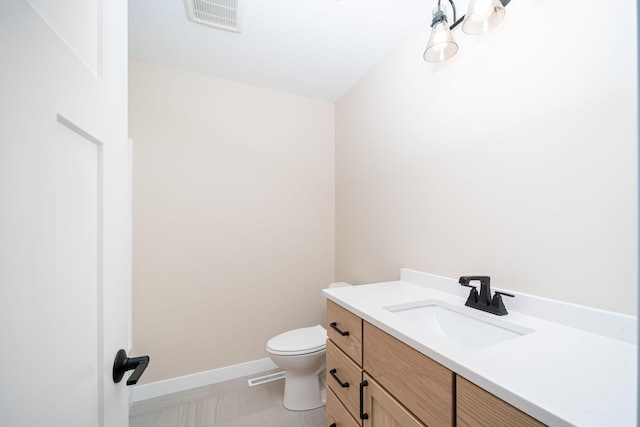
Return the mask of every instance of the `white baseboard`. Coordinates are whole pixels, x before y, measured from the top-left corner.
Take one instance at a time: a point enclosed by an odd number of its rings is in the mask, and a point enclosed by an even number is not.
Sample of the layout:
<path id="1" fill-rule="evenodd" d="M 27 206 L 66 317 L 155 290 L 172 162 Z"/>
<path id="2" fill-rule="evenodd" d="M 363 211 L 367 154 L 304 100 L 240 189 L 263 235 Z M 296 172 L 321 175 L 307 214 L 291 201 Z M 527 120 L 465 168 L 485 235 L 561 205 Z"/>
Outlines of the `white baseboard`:
<path id="1" fill-rule="evenodd" d="M 136 402 L 178 392 L 222 382 L 242 377 L 261 373 L 279 368 L 268 358 L 257 360 L 207 371 L 148 384 L 138 385 L 134 386 L 132 390 L 132 401 Z"/>

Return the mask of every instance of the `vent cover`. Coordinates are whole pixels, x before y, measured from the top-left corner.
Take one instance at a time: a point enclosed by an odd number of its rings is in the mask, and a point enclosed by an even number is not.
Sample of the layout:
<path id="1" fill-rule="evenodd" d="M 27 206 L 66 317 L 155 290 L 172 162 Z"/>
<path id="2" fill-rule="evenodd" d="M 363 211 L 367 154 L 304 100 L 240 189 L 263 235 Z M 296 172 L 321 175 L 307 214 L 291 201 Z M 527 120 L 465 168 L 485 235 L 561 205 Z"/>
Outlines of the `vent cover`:
<path id="1" fill-rule="evenodd" d="M 275 373 L 248 380 L 249 387 L 250 386 L 254 386 L 265 383 L 281 379 L 281 378 L 285 378 L 285 371 Z"/>
<path id="2" fill-rule="evenodd" d="M 224 30 L 238 33 L 242 31 L 242 25 L 241 0 L 184 0 L 187 16 L 192 21 L 204 25 Z"/>

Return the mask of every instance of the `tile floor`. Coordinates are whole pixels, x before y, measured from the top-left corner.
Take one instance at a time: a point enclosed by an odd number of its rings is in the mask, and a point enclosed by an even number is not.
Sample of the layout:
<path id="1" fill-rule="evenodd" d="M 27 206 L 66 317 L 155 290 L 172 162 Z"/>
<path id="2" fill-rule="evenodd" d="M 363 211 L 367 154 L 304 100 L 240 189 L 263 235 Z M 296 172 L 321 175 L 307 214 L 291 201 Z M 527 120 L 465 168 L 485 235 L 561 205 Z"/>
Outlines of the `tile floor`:
<path id="1" fill-rule="evenodd" d="M 325 423 L 325 407 L 307 411 L 295 412 L 284 409 L 282 405 L 284 386 L 284 380 L 278 380 L 255 386 L 249 387 L 247 381 L 247 377 L 134 403 L 130 412 L 130 427 L 277 427 L 323 427 Z M 261 376 L 254 374 L 251 378 Z"/>

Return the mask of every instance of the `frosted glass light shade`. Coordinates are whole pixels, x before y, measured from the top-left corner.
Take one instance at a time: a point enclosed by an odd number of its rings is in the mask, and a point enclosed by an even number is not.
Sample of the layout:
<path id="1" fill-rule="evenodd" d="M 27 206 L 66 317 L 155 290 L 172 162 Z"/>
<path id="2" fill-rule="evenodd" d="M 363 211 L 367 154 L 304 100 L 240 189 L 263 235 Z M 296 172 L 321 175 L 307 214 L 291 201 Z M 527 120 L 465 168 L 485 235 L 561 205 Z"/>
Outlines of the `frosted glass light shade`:
<path id="1" fill-rule="evenodd" d="M 433 63 L 442 61 L 455 55 L 458 49 L 458 46 L 453 39 L 452 35 L 446 20 L 444 20 L 435 24 L 432 28 L 431 34 L 425 51 L 423 57 L 425 61 Z"/>
<path id="2" fill-rule="evenodd" d="M 462 25 L 462 29 L 466 34 L 474 35 L 483 33 L 498 25 L 503 19 L 505 15 L 505 9 L 500 0 L 471 0 L 469 7 Z"/>

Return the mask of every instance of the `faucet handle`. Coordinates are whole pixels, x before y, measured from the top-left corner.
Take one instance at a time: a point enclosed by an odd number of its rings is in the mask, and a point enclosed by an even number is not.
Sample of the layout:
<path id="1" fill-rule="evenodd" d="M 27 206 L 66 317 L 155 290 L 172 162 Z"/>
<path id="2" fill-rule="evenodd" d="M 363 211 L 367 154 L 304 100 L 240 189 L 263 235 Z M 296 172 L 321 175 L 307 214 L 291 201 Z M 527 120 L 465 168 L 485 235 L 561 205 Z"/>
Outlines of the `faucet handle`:
<path id="1" fill-rule="evenodd" d="M 500 316 L 508 314 L 508 312 L 502 300 L 502 295 L 512 297 L 516 297 L 512 294 L 506 293 L 498 291 L 495 291 L 494 295 L 491 302 L 491 306 L 496 309 L 491 311 Z"/>
<path id="2" fill-rule="evenodd" d="M 477 287 L 469 284 L 461 283 L 461 285 L 467 287 L 472 288 L 467 299 L 466 303 L 467 307 L 470 304 L 477 304 L 479 295 L 478 294 Z"/>
<path id="3" fill-rule="evenodd" d="M 499 291 L 495 291 L 494 294 L 502 295 L 510 297 L 514 297 L 516 296 L 512 294 Z"/>

